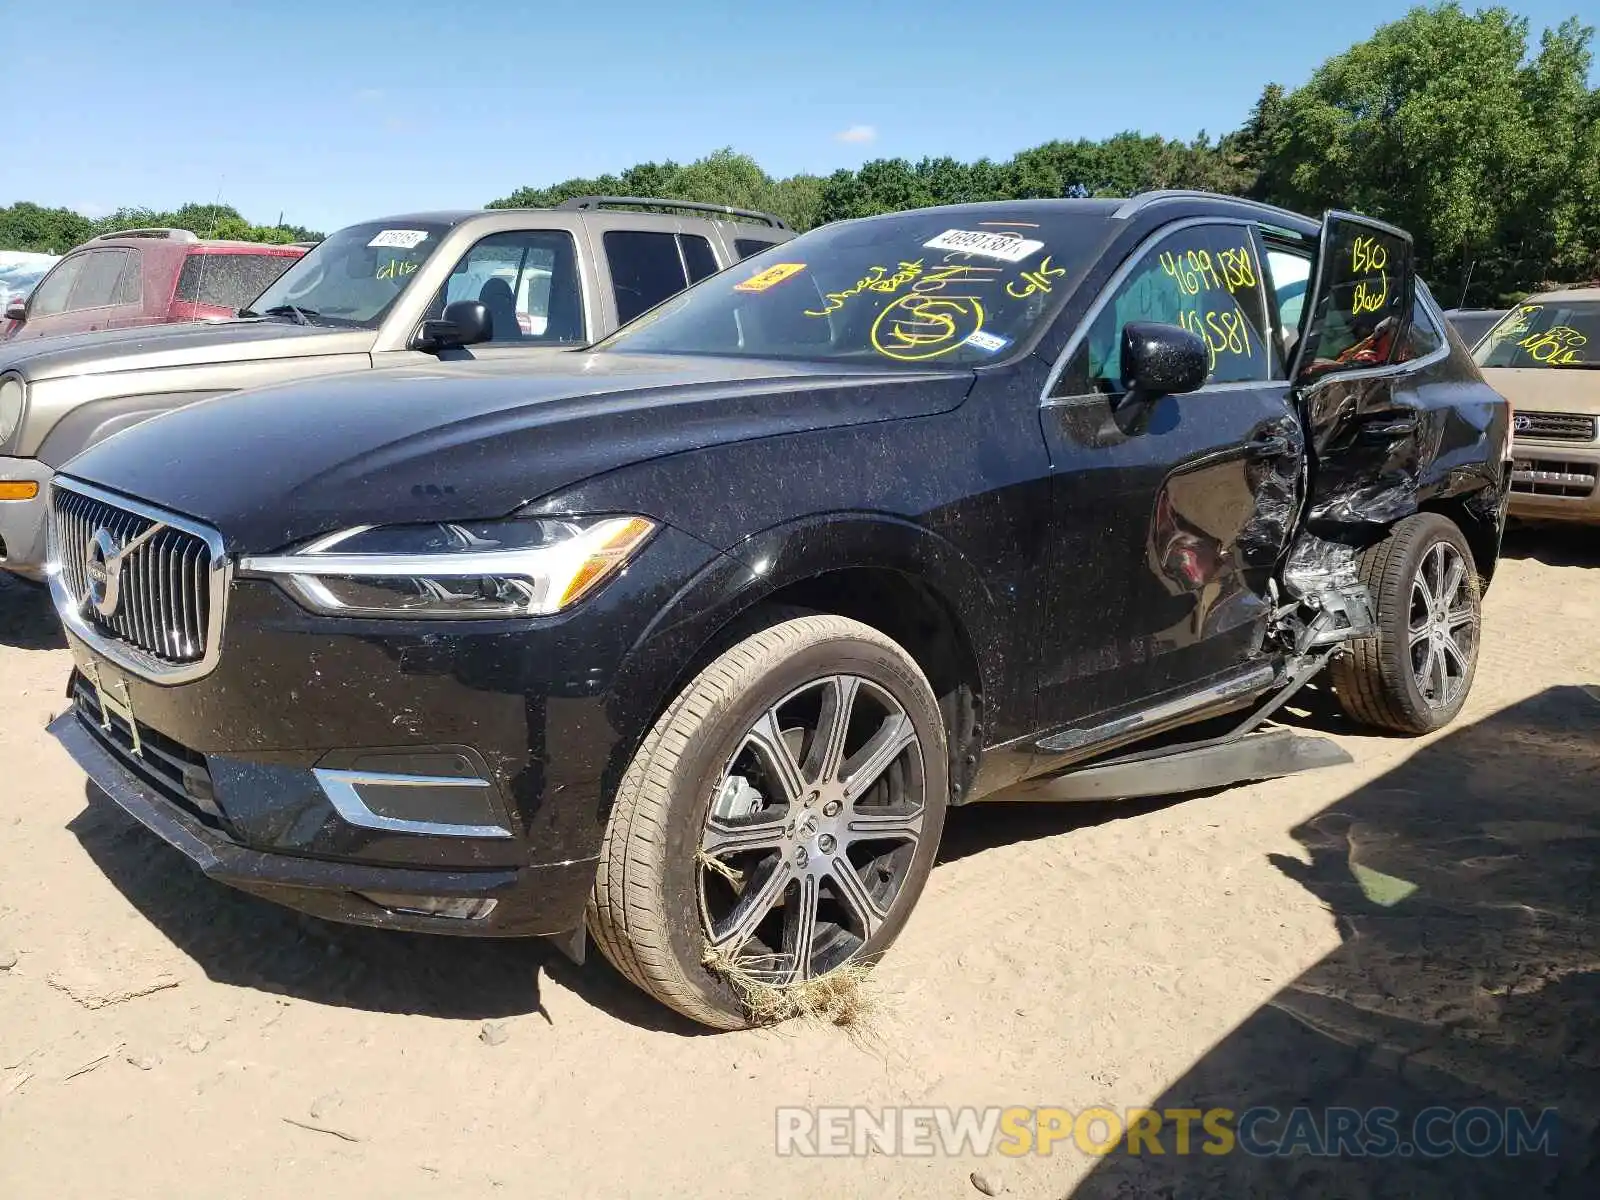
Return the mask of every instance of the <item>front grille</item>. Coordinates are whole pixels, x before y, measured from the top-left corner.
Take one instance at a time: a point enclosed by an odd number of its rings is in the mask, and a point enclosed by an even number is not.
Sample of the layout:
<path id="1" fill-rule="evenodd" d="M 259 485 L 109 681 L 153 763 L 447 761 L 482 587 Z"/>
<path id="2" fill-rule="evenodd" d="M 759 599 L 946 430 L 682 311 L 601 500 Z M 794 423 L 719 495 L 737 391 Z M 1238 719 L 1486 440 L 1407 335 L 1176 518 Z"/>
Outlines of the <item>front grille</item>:
<path id="1" fill-rule="evenodd" d="M 180 666 L 198 663 L 206 656 L 212 621 L 213 549 L 206 538 L 150 513 L 123 507 L 59 482 L 53 490 L 51 531 L 54 562 L 59 563 L 59 578 L 77 615 L 95 631 L 137 652 L 136 664 L 145 667 Z M 117 559 L 117 603 L 108 616 L 89 601 L 91 558 L 102 559 L 95 540 L 103 537 Z"/>
<path id="2" fill-rule="evenodd" d="M 1517 458 L 1513 464 L 1512 491 L 1520 494 L 1574 498 L 1584 498 L 1594 493 L 1598 481 L 1595 464 L 1550 460 Z"/>
<path id="3" fill-rule="evenodd" d="M 212 828 L 225 830 L 226 823 L 215 801 L 212 781 L 204 757 L 141 723 L 138 728 L 140 752 L 135 755 L 133 732 L 125 719 L 117 713 L 104 715 L 94 690 L 82 676 L 74 674 L 72 685 L 72 701 L 80 719 L 105 749 L 112 753 L 127 770 L 163 796 Z"/>
<path id="4" fill-rule="evenodd" d="M 1595 416 L 1560 413 L 1525 411 L 1518 410 L 1515 415 L 1514 430 L 1516 436 L 1553 440 L 1591 441 L 1595 439 L 1597 426 Z"/>

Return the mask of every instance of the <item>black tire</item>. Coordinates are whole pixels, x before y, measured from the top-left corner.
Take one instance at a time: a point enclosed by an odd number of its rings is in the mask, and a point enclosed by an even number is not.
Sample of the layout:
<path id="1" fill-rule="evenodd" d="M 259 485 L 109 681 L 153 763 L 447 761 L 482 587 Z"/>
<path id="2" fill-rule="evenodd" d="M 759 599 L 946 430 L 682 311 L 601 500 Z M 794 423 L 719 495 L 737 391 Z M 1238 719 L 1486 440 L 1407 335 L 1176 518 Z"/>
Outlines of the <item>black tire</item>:
<path id="1" fill-rule="evenodd" d="M 1468 696 L 1475 673 L 1479 643 L 1481 581 L 1469 546 L 1458 527 L 1442 515 L 1421 512 L 1395 524 L 1383 540 L 1366 549 L 1359 558 L 1359 576 L 1371 590 L 1376 606 L 1378 635 L 1354 641 L 1332 664 L 1332 681 L 1343 712 L 1365 724 L 1407 734 L 1424 734 L 1445 726 L 1458 715 Z M 1461 564 L 1461 578 L 1454 591 L 1429 611 L 1418 588 L 1419 573 L 1431 592 L 1438 589 L 1437 564 L 1444 564 L 1447 587 L 1455 564 Z M 1437 636 L 1442 624 L 1452 630 L 1446 640 Z M 1422 641 L 1416 640 L 1419 627 L 1428 636 Z"/>
<path id="2" fill-rule="evenodd" d="M 747 995 L 705 961 L 716 925 L 713 902 L 725 889 L 736 909 L 748 889 L 783 897 L 765 913 L 782 924 L 785 944 L 796 913 L 812 913 L 806 954 L 789 953 L 788 971 L 801 959 L 813 979 L 847 962 L 875 962 L 896 938 L 928 877 L 942 830 L 948 798 L 948 763 L 943 725 L 934 692 L 916 662 L 890 638 L 862 623 L 829 614 L 786 619 L 743 638 L 709 664 L 678 694 L 647 735 L 618 787 L 587 912 L 588 928 L 607 959 L 629 980 L 676 1011 L 708 1026 L 729 1030 L 753 1024 Z M 713 802 L 736 808 L 753 782 L 766 784 L 757 733 L 777 729 L 799 774 L 791 777 L 797 804 L 760 800 L 749 815 L 720 813 L 712 829 Z M 854 874 L 877 924 L 860 921 L 860 937 L 841 920 L 820 937 L 824 905 L 844 918 L 863 910 L 846 907 L 840 886 L 844 879 L 839 861 L 892 843 L 896 849 Z M 745 820 L 781 833 L 778 848 L 715 852 L 718 863 L 750 865 L 714 876 L 704 848 Z M 855 830 L 911 812 L 912 782 L 921 788 L 919 835 L 883 843 Z M 828 773 L 820 765 L 831 760 L 821 732 L 828 712 L 851 712 Z M 809 703 L 817 695 L 816 730 L 801 731 L 799 747 L 786 715 Z M 870 747 L 894 756 L 868 786 L 860 783 Z M 771 944 L 755 937 L 733 946 L 734 953 Z M 824 810 L 839 839 L 816 832 Z M 848 951 L 848 956 L 816 972 L 811 964 Z M 893 752 L 908 725 L 916 743 Z M 809 856 L 794 838 L 811 836 Z M 888 714 L 872 725 L 874 705 Z M 800 878 L 808 856 L 810 885 Z"/>

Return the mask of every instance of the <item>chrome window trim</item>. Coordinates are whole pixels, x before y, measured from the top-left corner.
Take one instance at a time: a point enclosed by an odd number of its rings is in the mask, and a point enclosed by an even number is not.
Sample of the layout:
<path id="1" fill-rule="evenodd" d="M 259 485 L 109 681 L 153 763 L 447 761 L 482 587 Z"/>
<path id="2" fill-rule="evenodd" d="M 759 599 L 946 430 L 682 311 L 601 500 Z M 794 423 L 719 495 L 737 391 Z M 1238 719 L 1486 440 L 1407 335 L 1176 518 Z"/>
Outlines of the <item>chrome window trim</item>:
<path id="1" fill-rule="evenodd" d="M 212 672 L 220 659 L 226 601 L 233 572 L 221 534 L 210 527 L 174 513 L 58 474 L 51 482 L 47 560 L 45 570 L 54 606 L 68 630 L 102 658 L 152 683 L 167 686 L 191 682 Z M 201 658 L 191 663 L 169 664 L 153 658 L 139 649 L 103 634 L 82 616 L 80 599 L 70 594 L 62 577 L 53 492 L 57 490 L 68 491 L 189 534 L 205 542 L 212 556 L 208 574 L 209 610 L 204 649 Z"/>
<path id="2" fill-rule="evenodd" d="M 1199 216 L 1172 222 L 1154 231 L 1138 244 L 1098 293 L 1049 372 L 1041 393 L 1040 408 L 1050 408 L 1073 402 L 1093 393 L 1052 398 L 1051 393 L 1066 366 L 1085 340 L 1092 325 L 1117 291 L 1153 247 L 1173 234 L 1197 226 L 1229 226 L 1243 228 L 1249 233 L 1253 252 L 1260 248 L 1255 233 L 1255 223 L 1245 218 L 1221 216 Z M 1281 382 L 1287 386 L 1287 380 L 1275 380 L 1270 377 L 1271 365 L 1269 361 L 1269 377 L 1259 380 L 1247 380 L 1205 385 L 1194 394 L 1233 388 L 1259 388 Z"/>
<path id="3" fill-rule="evenodd" d="M 453 837 L 486 838 L 509 838 L 513 836 L 510 830 L 500 825 L 474 825 L 410 820 L 386 817 L 376 813 L 361 799 L 355 787 L 363 783 L 396 786 L 466 787 L 489 788 L 489 782 L 476 778 L 440 777 L 314 768 L 313 774 L 322 790 L 340 817 L 349 824 L 382 831 Z"/>

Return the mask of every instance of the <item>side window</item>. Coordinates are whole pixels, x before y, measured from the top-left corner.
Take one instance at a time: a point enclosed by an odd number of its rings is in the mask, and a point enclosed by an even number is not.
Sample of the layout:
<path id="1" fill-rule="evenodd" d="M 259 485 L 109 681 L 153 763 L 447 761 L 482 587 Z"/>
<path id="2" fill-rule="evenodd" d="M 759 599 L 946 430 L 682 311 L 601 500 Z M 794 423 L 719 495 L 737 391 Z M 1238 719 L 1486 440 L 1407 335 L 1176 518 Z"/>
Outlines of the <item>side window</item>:
<path id="1" fill-rule="evenodd" d="M 749 257 L 765 250 L 776 244 L 762 239 L 744 238 L 735 239 L 735 249 L 741 259 Z"/>
<path id="2" fill-rule="evenodd" d="M 30 319 L 57 314 L 65 311 L 68 298 L 82 270 L 87 254 L 81 253 L 66 257 L 42 280 L 31 297 L 28 312 Z"/>
<path id="3" fill-rule="evenodd" d="M 1267 265 L 1276 305 L 1277 323 L 1283 337 L 1283 353 L 1286 362 L 1292 353 L 1298 337 L 1311 271 L 1312 260 L 1309 254 L 1288 250 L 1269 244 L 1266 251 Z"/>
<path id="4" fill-rule="evenodd" d="M 98 250 L 89 252 L 70 295 L 67 306 L 68 311 L 111 306 L 129 253 L 120 250 Z"/>
<path id="5" fill-rule="evenodd" d="M 688 276 L 688 280 L 691 284 L 717 273 L 719 269 L 709 242 L 706 238 L 695 235 L 680 234 L 678 236 Z"/>
<path id="6" fill-rule="evenodd" d="M 1129 322 L 1146 321 L 1182 326 L 1201 339 L 1208 347 L 1211 384 L 1268 379 L 1275 363 L 1269 344 L 1262 298 L 1262 271 L 1250 232 L 1241 225 L 1203 225 L 1175 231 L 1149 249 L 1098 312 L 1084 340 L 1058 382 L 1055 394 L 1122 393 L 1121 350 L 1123 329 Z"/>
<path id="7" fill-rule="evenodd" d="M 603 242 L 615 294 L 619 322 L 626 323 L 685 288 L 689 282 L 676 235 L 662 232 L 611 230 L 604 233 Z"/>
<path id="8" fill-rule="evenodd" d="M 137 251 L 129 251 L 126 256 L 126 262 L 117 286 L 114 303 L 118 305 L 138 304 L 142 302 L 142 255 Z"/>
<path id="9" fill-rule="evenodd" d="M 578 344 L 586 341 L 574 243 L 569 232 L 542 230 L 493 234 L 477 242 L 458 262 L 435 303 L 435 311 L 459 299 L 482 302 L 491 314 L 494 343 L 515 342 Z"/>
<path id="10" fill-rule="evenodd" d="M 1407 362 L 1429 355 L 1445 344 L 1447 338 L 1433 315 L 1429 305 L 1423 301 L 1423 286 L 1419 280 L 1413 302 L 1408 333 L 1396 356 L 1396 362 Z"/>

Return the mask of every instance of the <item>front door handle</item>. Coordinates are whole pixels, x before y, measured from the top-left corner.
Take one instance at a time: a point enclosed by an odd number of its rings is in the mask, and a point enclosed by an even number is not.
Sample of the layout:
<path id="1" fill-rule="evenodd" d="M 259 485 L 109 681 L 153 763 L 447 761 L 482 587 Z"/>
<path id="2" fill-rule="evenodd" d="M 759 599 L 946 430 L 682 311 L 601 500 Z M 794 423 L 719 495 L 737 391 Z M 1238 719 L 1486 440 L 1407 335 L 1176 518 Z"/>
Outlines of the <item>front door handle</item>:
<path id="1" fill-rule="evenodd" d="M 1264 435 L 1246 443 L 1244 448 L 1248 457 L 1255 459 L 1277 458 L 1287 456 L 1291 451 L 1291 445 L 1288 439 L 1280 435 Z"/>

